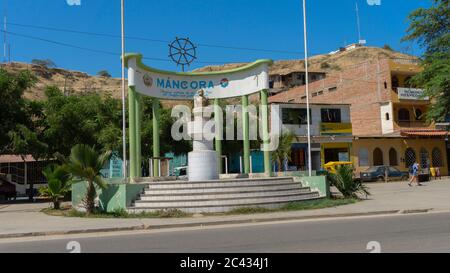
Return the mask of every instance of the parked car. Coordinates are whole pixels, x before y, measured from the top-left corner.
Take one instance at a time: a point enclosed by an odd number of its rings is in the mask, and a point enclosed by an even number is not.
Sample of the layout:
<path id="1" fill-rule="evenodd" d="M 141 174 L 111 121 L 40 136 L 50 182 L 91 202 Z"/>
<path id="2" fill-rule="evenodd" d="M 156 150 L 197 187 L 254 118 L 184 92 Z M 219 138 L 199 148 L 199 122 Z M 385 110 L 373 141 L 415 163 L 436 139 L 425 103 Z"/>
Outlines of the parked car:
<path id="1" fill-rule="evenodd" d="M 187 179 L 188 175 L 187 177 L 187 169 L 188 167 L 186 166 L 182 166 L 184 167 L 179 167 L 175 168 L 175 175 L 179 180 L 183 180 Z"/>
<path id="2" fill-rule="evenodd" d="M 5 180 L 1 179 L 0 180 L 0 201 L 2 198 L 9 199 L 16 198 L 17 194 L 15 185 Z"/>
<path id="3" fill-rule="evenodd" d="M 409 176 L 408 172 L 403 172 L 394 167 L 388 166 L 375 166 L 368 169 L 360 174 L 360 178 L 362 182 L 385 181 L 386 171 L 387 169 L 388 181 L 399 181 L 406 180 L 410 177 Z"/>

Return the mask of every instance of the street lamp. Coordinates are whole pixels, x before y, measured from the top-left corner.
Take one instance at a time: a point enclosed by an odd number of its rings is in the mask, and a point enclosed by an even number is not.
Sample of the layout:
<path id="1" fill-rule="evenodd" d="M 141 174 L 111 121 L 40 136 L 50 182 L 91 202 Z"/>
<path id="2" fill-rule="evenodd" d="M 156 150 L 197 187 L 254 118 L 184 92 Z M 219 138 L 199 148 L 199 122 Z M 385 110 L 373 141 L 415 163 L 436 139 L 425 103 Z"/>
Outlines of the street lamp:
<path id="1" fill-rule="evenodd" d="M 307 115 L 307 128 L 308 150 L 308 174 L 311 178 L 312 174 L 312 165 L 311 158 L 312 160 L 311 151 L 311 134 L 310 113 L 309 92 L 309 83 L 308 62 L 308 54 L 307 35 L 306 4 L 306 0 L 303 0 L 303 14 L 304 36 L 304 41 L 305 63 L 305 73 L 306 93 Z"/>
<path id="2" fill-rule="evenodd" d="M 121 51 L 122 61 L 122 119 L 123 127 L 122 125 L 123 157 L 123 161 L 122 165 L 123 171 L 123 176 L 126 181 L 128 176 L 127 173 L 127 165 L 126 136 L 126 115 L 125 92 L 125 88 L 126 90 L 125 81 L 125 44 L 124 11 L 124 0 L 121 0 L 121 45 L 122 53 Z"/>

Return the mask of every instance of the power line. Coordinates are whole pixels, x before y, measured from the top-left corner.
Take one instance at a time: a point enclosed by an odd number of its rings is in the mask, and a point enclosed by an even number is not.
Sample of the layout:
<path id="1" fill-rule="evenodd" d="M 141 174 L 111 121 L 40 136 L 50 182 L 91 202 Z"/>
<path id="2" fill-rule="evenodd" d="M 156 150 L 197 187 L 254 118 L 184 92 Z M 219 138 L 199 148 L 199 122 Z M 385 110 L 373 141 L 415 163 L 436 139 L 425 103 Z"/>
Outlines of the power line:
<path id="1" fill-rule="evenodd" d="M 9 31 L 0 30 L 0 32 L 5 33 L 9 35 L 26 38 L 29 39 L 41 41 L 57 45 L 76 49 L 86 51 L 102 54 L 120 57 L 122 55 L 118 52 L 115 52 L 96 49 L 84 47 L 79 46 L 63 42 L 61 42 L 40 37 L 24 34 L 17 33 Z M 171 60 L 167 59 L 152 57 L 143 57 L 143 59 L 147 60 L 158 61 L 171 62 Z M 210 64 L 220 64 L 229 63 L 227 62 L 208 62 L 202 61 L 204 62 L 199 62 L 197 63 Z"/>
<path id="2" fill-rule="evenodd" d="M 109 34 L 92 32 L 82 31 L 70 29 L 57 28 L 53 27 L 40 26 L 24 24 L 14 23 L 7 23 L 10 25 L 27 28 L 38 29 L 61 32 L 71 33 L 85 35 L 103 37 L 121 39 L 120 35 Z M 301 55 L 303 54 L 303 52 L 282 50 L 269 49 L 242 47 L 223 45 L 219 45 L 203 43 L 199 43 L 198 46 L 226 49 L 248 51 L 253 51 L 275 53 Z M 150 42 L 162 43 L 166 44 L 170 43 L 170 41 L 158 39 L 142 37 L 134 36 L 127 36 L 124 38 L 131 40 L 136 40 Z"/>

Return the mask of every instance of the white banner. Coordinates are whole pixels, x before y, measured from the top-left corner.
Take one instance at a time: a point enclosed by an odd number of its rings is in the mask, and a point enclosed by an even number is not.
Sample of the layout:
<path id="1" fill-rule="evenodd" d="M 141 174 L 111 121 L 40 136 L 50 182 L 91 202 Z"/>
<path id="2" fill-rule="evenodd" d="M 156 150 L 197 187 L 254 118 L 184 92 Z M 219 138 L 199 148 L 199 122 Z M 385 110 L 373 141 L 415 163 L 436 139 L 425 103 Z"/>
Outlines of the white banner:
<path id="1" fill-rule="evenodd" d="M 179 100 L 192 100 L 200 89 L 204 90 L 205 97 L 212 99 L 220 99 L 243 96 L 258 92 L 265 89 L 269 89 L 268 69 L 271 62 L 270 60 L 261 60 L 249 65 L 236 69 L 220 72 L 177 73 L 159 70 L 144 66 L 140 61 L 141 55 L 132 55 L 127 58 L 126 63 L 129 69 L 128 74 L 129 86 L 135 86 L 137 92 L 145 95 L 162 99 Z"/>
<path id="2" fill-rule="evenodd" d="M 398 88 L 398 98 L 401 100 L 423 100 L 425 101 L 431 99 L 428 97 L 423 97 L 424 93 L 424 90 L 422 89 L 408 88 Z"/>

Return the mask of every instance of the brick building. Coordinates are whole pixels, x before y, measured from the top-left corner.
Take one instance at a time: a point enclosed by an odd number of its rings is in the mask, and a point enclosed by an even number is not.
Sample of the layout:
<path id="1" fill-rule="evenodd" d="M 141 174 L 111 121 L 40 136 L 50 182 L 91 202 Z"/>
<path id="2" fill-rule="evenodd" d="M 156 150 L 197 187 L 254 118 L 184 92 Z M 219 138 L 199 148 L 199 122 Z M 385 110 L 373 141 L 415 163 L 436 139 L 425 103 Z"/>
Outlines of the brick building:
<path id="1" fill-rule="evenodd" d="M 414 161 L 419 162 L 425 172 L 429 167 L 439 167 L 442 174 L 447 175 L 448 167 L 446 140 L 448 136 L 448 131 L 436 129 L 435 124 L 426 124 L 425 115 L 431 101 L 422 95 L 424 90 L 413 88 L 409 82 L 410 77 L 422 71 L 416 59 L 412 57 L 407 59 L 396 59 L 388 58 L 371 60 L 350 66 L 342 67 L 341 71 L 327 74 L 325 78 L 309 84 L 310 98 L 311 103 L 338 104 L 351 104 L 351 120 L 354 138 L 352 148 L 352 159 L 358 172 L 371 166 L 384 165 L 395 166 L 402 170 L 407 170 Z M 305 85 L 270 97 L 269 102 L 274 103 L 306 103 Z"/>

